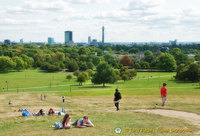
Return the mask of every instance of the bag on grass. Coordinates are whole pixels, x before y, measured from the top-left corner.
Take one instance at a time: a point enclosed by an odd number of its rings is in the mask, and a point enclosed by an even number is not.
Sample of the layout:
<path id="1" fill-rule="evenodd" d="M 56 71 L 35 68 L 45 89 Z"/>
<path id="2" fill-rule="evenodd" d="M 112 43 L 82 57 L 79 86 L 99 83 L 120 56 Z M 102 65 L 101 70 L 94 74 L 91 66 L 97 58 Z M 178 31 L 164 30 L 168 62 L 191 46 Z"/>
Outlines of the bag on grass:
<path id="1" fill-rule="evenodd" d="M 25 109 L 22 114 L 22 116 L 31 116 L 31 114 Z"/>

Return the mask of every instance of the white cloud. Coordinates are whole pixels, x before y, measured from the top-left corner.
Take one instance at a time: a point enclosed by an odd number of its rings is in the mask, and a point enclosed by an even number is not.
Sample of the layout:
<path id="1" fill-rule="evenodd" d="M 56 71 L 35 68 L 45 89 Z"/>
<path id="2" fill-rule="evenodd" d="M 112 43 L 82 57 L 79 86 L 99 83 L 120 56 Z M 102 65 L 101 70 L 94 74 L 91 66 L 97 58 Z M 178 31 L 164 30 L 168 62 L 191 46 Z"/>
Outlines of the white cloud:
<path id="1" fill-rule="evenodd" d="M 70 8 L 69 4 L 63 0 L 49 1 L 44 0 L 42 1 L 25 1 L 22 5 L 10 8 L 7 9 L 7 13 L 21 13 L 25 14 L 30 13 L 37 13 L 52 12 L 52 13 L 57 12 L 65 12 L 63 11 L 72 12 L 75 10 L 71 8 Z"/>
<path id="2" fill-rule="evenodd" d="M 39 24 L 46 23 L 42 20 L 24 20 L 10 19 L 6 18 L 8 19 L 4 19 L 0 21 L 0 25 L 26 25 Z"/>

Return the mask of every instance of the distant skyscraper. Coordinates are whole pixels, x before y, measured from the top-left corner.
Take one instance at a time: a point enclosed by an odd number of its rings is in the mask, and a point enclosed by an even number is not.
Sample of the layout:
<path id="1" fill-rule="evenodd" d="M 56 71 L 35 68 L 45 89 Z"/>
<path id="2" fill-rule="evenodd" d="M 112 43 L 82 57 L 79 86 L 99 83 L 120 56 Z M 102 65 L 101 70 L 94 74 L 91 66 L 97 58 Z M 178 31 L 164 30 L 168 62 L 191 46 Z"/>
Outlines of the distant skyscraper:
<path id="1" fill-rule="evenodd" d="M 3 41 L 5 42 L 3 43 L 10 45 L 11 43 L 12 42 L 8 39 L 7 39 Z"/>
<path id="2" fill-rule="evenodd" d="M 23 39 L 20 39 L 20 44 L 23 44 Z"/>
<path id="3" fill-rule="evenodd" d="M 68 44 L 73 43 L 73 32 L 71 31 L 65 31 L 65 44 Z"/>
<path id="4" fill-rule="evenodd" d="M 50 37 L 48 37 L 48 44 L 54 44 L 55 42 L 54 43 L 54 38 Z"/>
<path id="5" fill-rule="evenodd" d="M 91 44 L 91 37 L 89 35 L 88 40 L 88 44 Z"/>
<path id="6" fill-rule="evenodd" d="M 102 42 L 104 45 L 104 25 L 102 28 Z"/>

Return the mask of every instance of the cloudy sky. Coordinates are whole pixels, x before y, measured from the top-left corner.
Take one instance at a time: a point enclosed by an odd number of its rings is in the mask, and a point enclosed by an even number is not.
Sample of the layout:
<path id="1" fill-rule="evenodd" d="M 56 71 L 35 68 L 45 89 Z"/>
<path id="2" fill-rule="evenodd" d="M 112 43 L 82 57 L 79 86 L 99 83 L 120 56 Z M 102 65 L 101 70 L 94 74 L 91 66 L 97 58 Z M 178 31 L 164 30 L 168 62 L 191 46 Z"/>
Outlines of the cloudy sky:
<path id="1" fill-rule="evenodd" d="M 47 42 L 47 37 L 54 37 L 56 42 L 64 42 L 64 31 L 69 30 L 73 31 L 73 40 L 76 42 L 87 42 L 88 35 L 100 41 L 101 41 L 101 27 L 105 25 L 105 42 L 141 42 L 164 41 L 178 39 L 178 41 L 200 41 L 200 0 L 0 0 L 0 41 L 7 39 L 18 42 L 22 37 L 26 43 L 30 41 L 36 42 L 40 41 L 43 42 Z"/>

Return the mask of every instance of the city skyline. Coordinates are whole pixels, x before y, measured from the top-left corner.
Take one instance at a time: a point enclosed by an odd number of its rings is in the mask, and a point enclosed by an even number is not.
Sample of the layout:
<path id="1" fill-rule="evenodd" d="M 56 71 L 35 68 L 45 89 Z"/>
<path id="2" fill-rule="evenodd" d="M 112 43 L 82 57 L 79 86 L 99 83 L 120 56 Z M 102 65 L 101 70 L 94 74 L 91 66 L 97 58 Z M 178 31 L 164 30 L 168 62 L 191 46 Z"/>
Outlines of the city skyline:
<path id="1" fill-rule="evenodd" d="M 196 0 L 179 0 L 175 1 L 171 0 L 128 0 L 125 2 L 122 0 L 59 0 L 55 1 L 51 0 L 32 0 L 28 1 L 22 0 L 15 0 L 9 1 L 5 0 L 1 0 L 0 23 L 0 41 L 4 41 L 5 39 L 9 39 L 12 41 L 18 41 L 23 38 L 24 42 L 34 41 L 37 42 L 46 42 L 47 37 L 53 37 L 56 42 L 64 43 L 63 35 L 63 31 L 68 30 L 73 31 L 73 40 L 76 42 L 87 42 L 89 36 L 100 41 L 102 40 L 102 26 L 106 27 L 105 36 L 105 42 L 166 42 L 170 40 L 178 39 L 178 41 L 200 41 L 199 37 L 200 27 L 200 1 Z"/>

